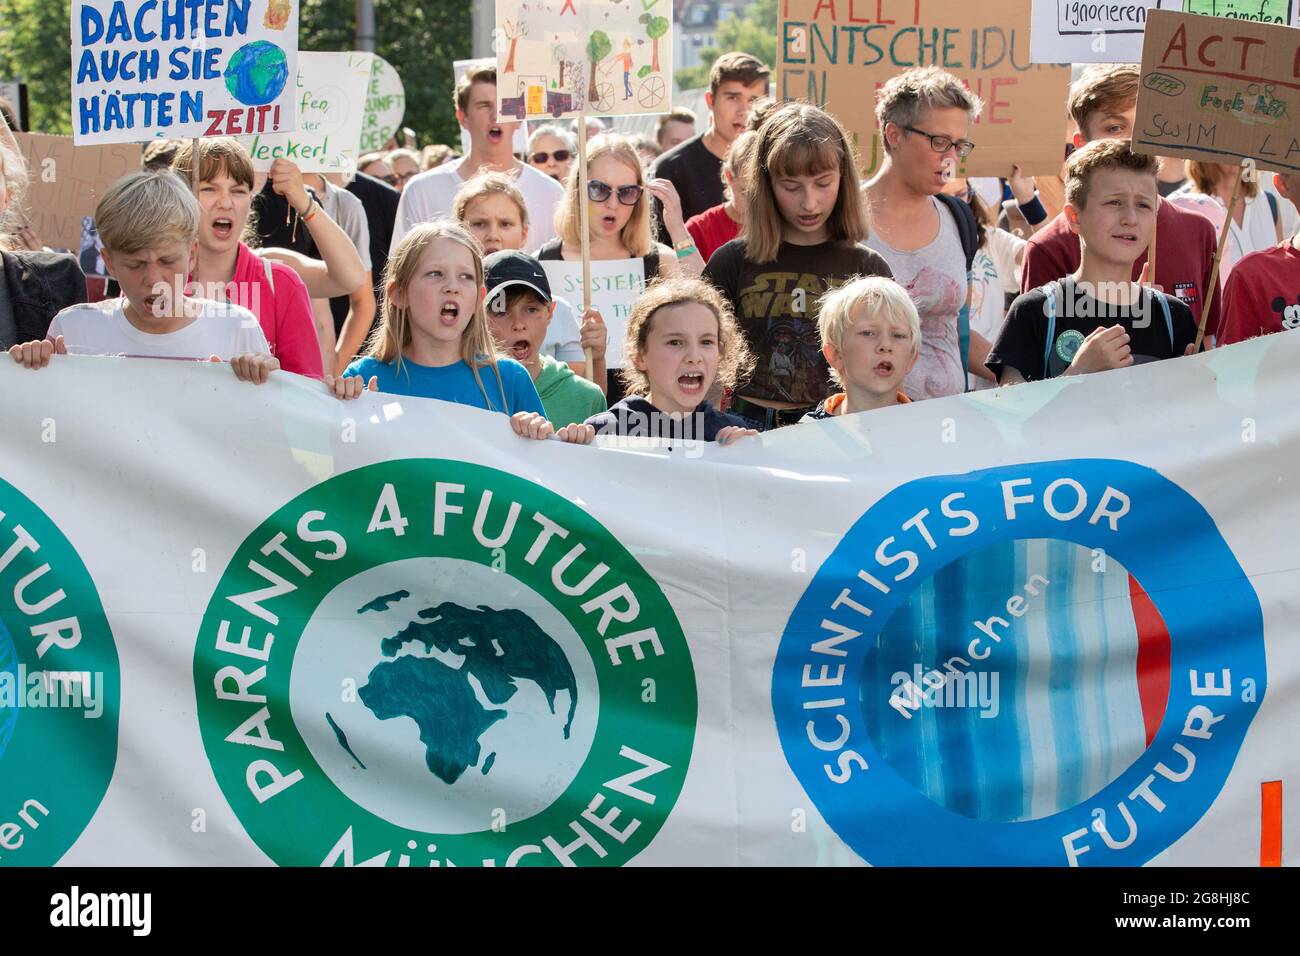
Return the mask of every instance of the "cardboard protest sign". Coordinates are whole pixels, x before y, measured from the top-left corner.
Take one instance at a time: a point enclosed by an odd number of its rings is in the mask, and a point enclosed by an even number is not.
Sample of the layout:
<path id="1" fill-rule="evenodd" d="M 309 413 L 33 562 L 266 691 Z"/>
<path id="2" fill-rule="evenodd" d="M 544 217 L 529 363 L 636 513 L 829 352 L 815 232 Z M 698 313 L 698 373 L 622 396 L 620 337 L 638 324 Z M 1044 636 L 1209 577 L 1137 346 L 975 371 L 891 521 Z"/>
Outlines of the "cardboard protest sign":
<path id="1" fill-rule="evenodd" d="M 297 65 L 298 7 L 292 0 L 74 0 L 71 21 L 72 81 L 71 111 L 76 145 L 290 131 L 296 128 L 293 76 Z"/>
<path id="2" fill-rule="evenodd" d="M 1133 142 L 1138 151 L 1215 163 L 1230 163 L 1249 158 L 1266 170 L 1300 170 L 1300 111 L 1297 107 L 1296 63 L 1300 61 L 1300 32 L 1291 27 L 1154 10 L 1148 17 Z"/>
<path id="3" fill-rule="evenodd" d="M 400 127 L 404 115 L 405 95 L 403 83 L 396 69 L 381 57 L 371 54 L 371 68 L 366 95 L 365 110 L 359 146 L 359 154 L 383 149 L 389 139 Z"/>
<path id="4" fill-rule="evenodd" d="M 519 154 L 525 153 L 528 149 L 528 129 L 526 123 L 521 122 L 512 139 L 512 152 Z M 454 82 L 458 83 L 472 65 L 483 64 L 491 65 L 492 60 L 474 59 L 453 61 L 453 72 Z M 468 155 L 471 148 L 470 135 L 464 127 L 460 127 L 461 155 Z M 514 117 L 500 117 L 509 121 Z"/>
<path id="5" fill-rule="evenodd" d="M 779 99 L 806 100 L 833 113 L 856 139 L 864 175 L 872 175 L 883 162 L 884 152 L 875 118 L 876 91 L 891 77 L 911 67 L 937 65 L 955 74 L 984 101 L 984 110 L 968 135 L 978 146 L 958 169 L 958 175 L 1006 177 L 1015 162 L 1029 175 L 1058 172 L 1064 151 L 1061 128 L 1069 81 L 1069 67 L 1030 63 L 1029 38 L 1030 0 L 992 0 L 976 5 L 961 5 L 932 0 L 782 0 L 777 50 Z"/>
<path id="6" fill-rule="evenodd" d="M 671 109 L 672 78 L 672 3 L 667 0 L 496 0 L 496 42 L 500 114 L 518 119 L 546 115 L 557 119 L 581 114 L 608 116 L 666 112 Z"/>
<path id="7" fill-rule="evenodd" d="M 1031 60 L 1036 63 L 1131 63 L 1141 59 L 1145 24 L 1149 12 L 1157 9 L 1269 23 L 1297 25 L 1300 14 L 1296 0 L 1127 0 L 1121 3 L 1087 0 L 1033 0 Z"/>
<path id="8" fill-rule="evenodd" d="M 594 260 L 590 261 L 591 306 L 599 310 L 608 330 L 608 342 L 606 361 L 608 369 L 622 368 L 625 363 L 623 347 L 628 317 L 635 302 L 645 289 L 644 263 L 641 258 L 623 260 Z M 582 261 L 541 260 L 554 296 L 564 297 L 580 314 L 583 301 Z"/>
<path id="9" fill-rule="evenodd" d="M 371 72 L 371 54 L 358 52 L 303 52 L 299 54 L 295 93 L 298 127 L 294 132 L 241 137 L 257 170 L 268 170 L 275 159 L 285 158 L 295 162 L 303 172 L 345 172 L 355 169 Z"/>
<path id="10" fill-rule="evenodd" d="M 141 152 L 139 145 L 120 144 L 74 147 L 72 137 L 20 132 L 15 135 L 31 175 L 24 202 L 26 216 L 32 230 L 41 241 L 53 248 L 76 250 L 81 248 L 83 218 L 93 215 L 96 205 L 108 186 L 121 177 L 140 168 Z"/>

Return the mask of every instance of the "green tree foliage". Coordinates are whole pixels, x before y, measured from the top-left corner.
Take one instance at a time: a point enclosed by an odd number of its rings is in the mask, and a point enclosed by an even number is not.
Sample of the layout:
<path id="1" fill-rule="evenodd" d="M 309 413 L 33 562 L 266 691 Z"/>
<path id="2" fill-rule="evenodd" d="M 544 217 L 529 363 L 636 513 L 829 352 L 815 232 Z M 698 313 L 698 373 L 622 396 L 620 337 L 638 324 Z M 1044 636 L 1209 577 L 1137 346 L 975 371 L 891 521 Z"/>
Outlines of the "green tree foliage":
<path id="1" fill-rule="evenodd" d="M 722 22 L 717 28 L 712 45 L 701 50 L 701 65 L 693 67 L 683 67 L 675 70 L 675 79 L 681 90 L 707 88 L 709 73 L 715 60 L 725 52 L 746 52 L 756 57 L 775 71 L 778 24 L 777 0 L 753 0 L 743 17 L 735 17 Z"/>
<path id="2" fill-rule="evenodd" d="M 406 88 L 406 112 L 403 124 L 414 129 L 421 143 L 459 143 L 459 129 L 454 115 L 452 61 L 471 56 L 471 5 L 461 0 L 405 0 L 401 3 L 376 3 L 376 51 L 396 68 Z M 69 50 L 71 0 L 0 0 L 0 79 L 20 79 L 28 84 L 31 125 L 39 131 L 67 134 L 71 132 L 71 68 Z M 355 0 L 301 0 L 299 49 L 313 51 L 338 51 L 355 49 Z"/>
<path id="3" fill-rule="evenodd" d="M 588 95 L 588 102 L 595 103 L 600 98 L 597 89 L 597 69 L 600 62 L 612 52 L 612 44 L 607 34 L 602 31 L 593 31 L 587 45 L 587 53 L 591 71 Z"/>
<path id="4" fill-rule="evenodd" d="M 71 0 L 0 0 L 0 79 L 24 81 L 28 86 L 30 125 L 34 130 L 64 134 L 71 134 L 70 93 L 71 73 L 70 56 L 67 52 L 70 35 Z"/>

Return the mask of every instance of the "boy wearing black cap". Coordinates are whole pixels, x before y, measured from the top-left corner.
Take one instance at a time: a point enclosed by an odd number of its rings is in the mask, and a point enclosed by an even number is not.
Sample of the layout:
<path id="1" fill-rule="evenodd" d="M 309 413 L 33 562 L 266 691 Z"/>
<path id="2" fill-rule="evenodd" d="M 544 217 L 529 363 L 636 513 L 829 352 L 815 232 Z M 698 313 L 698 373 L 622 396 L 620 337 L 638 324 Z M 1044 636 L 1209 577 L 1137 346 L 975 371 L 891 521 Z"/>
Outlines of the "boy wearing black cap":
<path id="1" fill-rule="evenodd" d="M 522 364 L 530 372 L 548 418 L 557 430 L 605 411 L 607 406 L 604 394 L 596 384 L 576 375 L 567 364 L 542 353 L 541 349 L 555 306 L 546 273 L 537 259 L 519 251 L 503 250 L 484 258 L 484 280 L 487 291 L 487 316 L 490 329 L 501 351 Z M 603 347 L 599 347 L 595 364 L 603 367 Z"/>

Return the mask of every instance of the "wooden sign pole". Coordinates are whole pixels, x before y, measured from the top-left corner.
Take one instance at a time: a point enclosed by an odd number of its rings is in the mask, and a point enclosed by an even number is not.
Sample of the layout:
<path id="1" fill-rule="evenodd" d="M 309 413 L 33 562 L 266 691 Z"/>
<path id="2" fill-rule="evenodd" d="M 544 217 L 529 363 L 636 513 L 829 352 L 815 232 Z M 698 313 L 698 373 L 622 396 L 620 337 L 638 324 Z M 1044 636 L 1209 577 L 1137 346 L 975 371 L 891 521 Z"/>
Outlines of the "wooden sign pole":
<path id="1" fill-rule="evenodd" d="M 579 196 L 582 273 L 583 289 L 583 314 L 591 308 L 591 291 L 589 233 L 589 205 L 587 191 L 588 182 L 586 112 L 585 105 L 579 115 L 578 134 L 578 151 L 579 169 L 578 188 Z M 594 381 L 594 350 L 588 346 L 584 351 L 586 365 L 585 376 L 589 381 Z"/>
<path id="2" fill-rule="evenodd" d="M 1225 221 L 1221 231 L 1203 307 L 1193 353 L 1200 351 L 1210 308 L 1217 288 L 1221 261 L 1228 236 L 1232 225 L 1236 207 L 1241 191 L 1242 178 L 1247 168 L 1243 162 L 1243 168 L 1236 178 L 1227 210 Z"/>

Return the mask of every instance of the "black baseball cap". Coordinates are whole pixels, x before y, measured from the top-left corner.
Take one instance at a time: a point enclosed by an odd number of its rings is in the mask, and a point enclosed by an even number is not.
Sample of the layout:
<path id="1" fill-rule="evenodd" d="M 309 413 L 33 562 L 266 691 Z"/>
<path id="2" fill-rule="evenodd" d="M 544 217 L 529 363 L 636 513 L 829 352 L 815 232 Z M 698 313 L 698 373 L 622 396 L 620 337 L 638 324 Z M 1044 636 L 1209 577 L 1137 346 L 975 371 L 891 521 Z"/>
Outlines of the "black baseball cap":
<path id="1" fill-rule="evenodd" d="M 547 276 L 539 260 L 522 252 L 514 250 L 502 250 L 484 258 L 484 279 L 487 290 L 487 301 L 491 302 L 496 295 L 501 294 L 511 286 L 519 286 L 532 290 L 547 304 L 552 302 L 552 294 Z"/>

